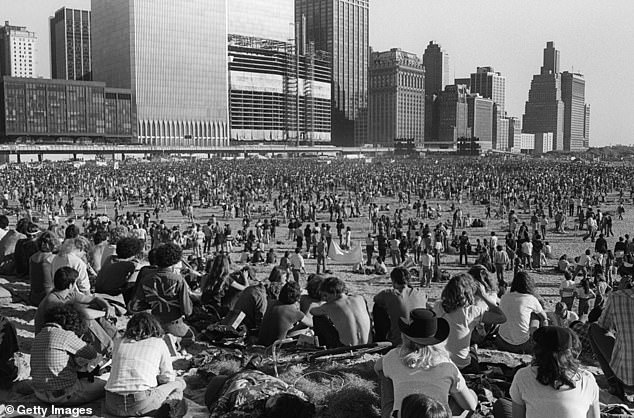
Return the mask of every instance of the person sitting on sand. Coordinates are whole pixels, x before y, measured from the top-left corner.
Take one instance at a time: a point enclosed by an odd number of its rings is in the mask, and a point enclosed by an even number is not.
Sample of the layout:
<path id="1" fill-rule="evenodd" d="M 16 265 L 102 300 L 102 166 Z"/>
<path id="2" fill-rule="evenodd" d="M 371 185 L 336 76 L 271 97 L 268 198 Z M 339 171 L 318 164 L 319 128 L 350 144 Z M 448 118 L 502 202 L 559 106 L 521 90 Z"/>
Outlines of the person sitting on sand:
<path id="1" fill-rule="evenodd" d="M 320 291 L 325 302 L 322 306 L 313 308 L 310 312 L 313 316 L 314 330 L 319 339 L 320 343 L 329 348 L 367 344 L 372 341 L 372 333 L 370 316 L 366 302 L 363 296 L 357 295 L 350 296 L 346 294 L 345 282 L 335 277 L 330 277 L 325 279 L 321 286 Z"/>
<path id="2" fill-rule="evenodd" d="M 95 286 L 95 291 L 98 293 L 122 297 L 126 304 L 132 297 L 136 280 L 138 273 L 145 263 L 142 263 L 143 243 L 140 239 L 132 237 L 126 237 L 119 240 L 116 245 L 116 255 L 111 256 L 105 261 L 97 275 Z"/>
<path id="3" fill-rule="evenodd" d="M 83 323 L 80 312 L 72 305 L 66 304 L 57 306 L 47 311 L 42 330 L 36 334 L 31 349 L 31 357 L 30 361 L 33 391 L 38 400 L 55 405 L 78 405 L 94 401 L 102 397 L 104 393 L 105 380 L 95 379 L 91 382 L 86 378 L 78 379 L 78 371 L 91 371 L 102 361 L 102 357 L 96 352 L 94 348 L 79 337 L 83 332 Z"/>
<path id="4" fill-rule="evenodd" d="M 571 310 L 569 310 L 565 302 L 561 301 L 556 303 L 554 312 L 548 312 L 549 323 L 555 326 L 558 326 L 566 328 L 570 326 L 573 323 L 579 320 L 579 316 Z"/>
<path id="5" fill-rule="evenodd" d="M 377 341 L 391 341 L 395 347 L 401 343 L 401 333 L 399 327 L 399 319 L 408 317 L 411 310 L 417 308 L 425 308 L 427 303 L 427 296 L 422 290 L 413 288 L 410 284 L 410 274 L 407 269 L 400 267 L 395 267 L 390 274 L 392 288 L 381 291 L 374 298 L 373 316 Z"/>
<path id="6" fill-rule="evenodd" d="M 382 390 L 390 390 L 390 382 L 393 389 L 391 394 L 382 393 L 382 417 L 390 416 L 401 417 L 402 402 L 407 396 L 418 393 L 423 393 L 441 403 L 447 411 L 450 411 L 450 397 L 459 409 L 473 411 L 478 403 L 476 394 L 468 388 L 462 374 L 451 360 L 443 342 L 449 337 L 450 325 L 445 319 L 437 317 L 432 310 L 424 309 L 415 309 L 410 312 L 408 321 L 399 320 L 403 343 L 389 352 L 377 361 L 374 368 L 381 378 Z"/>
<path id="7" fill-rule="evenodd" d="M 377 256 L 376 263 L 375 261 L 374 268 L 374 273 L 378 275 L 386 275 L 388 270 L 386 265 L 382 256 Z"/>
<path id="8" fill-rule="evenodd" d="M 282 287 L 277 301 L 269 306 L 263 318 L 259 333 L 259 344 L 265 346 L 269 346 L 277 340 L 285 339 L 295 326 L 312 327 L 313 325 L 312 318 L 308 317 L 299 310 L 297 304 L 301 294 L 301 289 L 298 283 L 294 282 L 288 282 Z"/>
<path id="9" fill-rule="evenodd" d="M 123 338 L 117 341 L 112 360 L 112 371 L 105 387 L 106 391 L 104 404 L 108 413 L 121 417 L 151 415 L 157 411 L 168 401 L 170 405 L 181 401 L 186 384 L 182 379 L 177 379 L 172 364 L 170 353 L 163 339 L 164 333 L 158 321 L 150 313 L 144 312 L 133 316 L 128 323 Z"/>

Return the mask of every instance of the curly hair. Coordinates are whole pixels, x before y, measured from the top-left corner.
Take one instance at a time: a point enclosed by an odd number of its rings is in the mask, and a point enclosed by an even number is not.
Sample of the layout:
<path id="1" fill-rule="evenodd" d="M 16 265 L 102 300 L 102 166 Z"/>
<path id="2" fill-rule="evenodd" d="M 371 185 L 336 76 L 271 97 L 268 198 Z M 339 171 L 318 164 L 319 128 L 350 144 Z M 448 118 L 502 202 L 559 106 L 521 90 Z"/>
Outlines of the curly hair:
<path id="1" fill-rule="evenodd" d="M 287 282 L 282 288 L 280 292 L 278 300 L 282 304 L 293 304 L 300 300 L 301 292 L 301 288 L 297 282 Z"/>
<path id="2" fill-rule="evenodd" d="M 72 304 L 65 304 L 56 306 L 48 310 L 45 315 L 45 323 L 54 323 L 60 325 L 64 330 L 71 331 L 78 335 L 82 335 L 85 331 L 84 322 L 81 317 L 81 315 L 77 308 Z"/>
<path id="3" fill-rule="evenodd" d="M 176 264 L 181 260 L 182 254 L 182 250 L 180 246 L 176 244 L 172 243 L 163 244 L 156 248 L 155 256 L 158 267 L 164 268 L 172 266 Z"/>
<path id="4" fill-rule="evenodd" d="M 128 323 L 124 333 L 124 337 L 132 340 L 139 341 L 150 338 L 155 337 L 161 338 L 164 334 L 164 332 L 158 320 L 151 314 L 147 312 L 140 312 L 133 316 Z"/>
<path id="5" fill-rule="evenodd" d="M 56 237 L 52 232 L 48 231 L 44 231 L 37 239 L 37 243 L 39 251 L 48 253 L 54 251 L 59 243 Z"/>
<path id="6" fill-rule="evenodd" d="M 346 286 L 344 281 L 334 276 L 332 277 L 325 278 L 320 287 L 320 291 L 329 294 L 334 294 L 338 296 L 346 293 Z"/>
<path id="7" fill-rule="evenodd" d="M 534 280 L 530 277 L 528 273 L 524 271 L 520 271 L 515 274 L 512 282 L 510 291 L 525 294 L 535 294 L 535 284 Z"/>
<path id="8" fill-rule="evenodd" d="M 459 308 L 469 306 L 474 303 L 474 289 L 475 285 L 474 280 L 470 274 L 462 273 L 452 277 L 446 285 L 441 294 L 442 306 L 446 313 L 450 313 L 455 311 Z"/>
<path id="9" fill-rule="evenodd" d="M 320 287 L 324 279 L 322 276 L 315 274 L 311 274 L 308 278 L 306 288 L 308 295 L 312 298 L 317 300 L 321 299 L 320 291 Z"/>
<path id="10" fill-rule="evenodd" d="M 143 249 L 143 244 L 141 240 L 134 237 L 126 237 L 119 240 L 116 245 L 116 253 L 118 258 L 125 259 L 135 256 L 141 253 Z"/>
<path id="11" fill-rule="evenodd" d="M 96 245 L 107 240 L 108 238 L 108 232 L 101 228 L 98 228 L 93 237 L 93 240 L 95 244 Z"/>
<path id="12" fill-rule="evenodd" d="M 80 232 L 78 227 L 73 224 L 71 224 L 66 227 L 65 232 L 65 239 L 70 239 L 74 238 L 78 236 Z"/>
<path id="13" fill-rule="evenodd" d="M 537 367 L 537 380 L 542 384 L 546 386 L 550 386 L 558 390 L 563 386 L 567 386 L 572 388 L 576 387 L 575 382 L 579 376 L 580 363 L 578 359 L 582 347 L 580 341 L 575 332 L 568 328 L 560 328 L 569 334 L 569 341 L 566 347 L 560 350 L 553 350 L 545 344 L 541 342 L 539 337 L 535 335 L 539 330 L 532 336 L 535 341 L 532 364 Z"/>
<path id="14" fill-rule="evenodd" d="M 111 244 L 115 244 L 119 242 L 120 240 L 129 236 L 129 233 L 127 227 L 121 225 L 116 227 L 112 230 L 110 232 L 109 240 Z"/>

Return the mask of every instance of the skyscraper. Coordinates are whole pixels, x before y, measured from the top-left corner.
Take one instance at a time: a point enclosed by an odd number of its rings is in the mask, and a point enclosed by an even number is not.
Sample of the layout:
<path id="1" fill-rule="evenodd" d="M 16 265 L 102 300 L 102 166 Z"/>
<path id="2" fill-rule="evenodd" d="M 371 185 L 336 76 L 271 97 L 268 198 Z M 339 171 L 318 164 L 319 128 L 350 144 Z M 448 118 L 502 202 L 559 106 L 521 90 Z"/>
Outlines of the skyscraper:
<path id="1" fill-rule="evenodd" d="M 467 122 L 469 137 L 474 138 L 478 138 L 481 150 L 485 151 L 493 149 L 493 124 L 494 102 L 490 99 L 488 99 L 476 94 L 471 94 L 467 96 L 468 112 L 468 122 Z"/>
<path id="2" fill-rule="evenodd" d="M 91 44 L 90 11 L 61 8 L 55 12 L 54 16 L 49 19 L 50 27 L 51 57 L 51 78 L 56 79 L 78 80 L 91 81 Z"/>
<path id="3" fill-rule="evenodd" d="M 295 26 L 299 27 L 305 16 L 306 25 L 302 29 L 306 34 L 306 42 L 314 42 L 315 50 L 323 50 L 330 54 L 332 62 L 332 139 L 333 143 L 346 146 L 359 145 L 367 141 L 367 129 L 369 42 L 369 0 L 295 0 Z"/>
<path id="4" fill-rule="evenodd" d="M 425 93 L 426 97 L 425 106 L 425 147 L 440 139 L 439 126 L 439 105 L 438 98 L 445 87 L 451 83 L 449 64 L 449 57 L 439 44 L 430 41 L 423 54 L 423 65 L 425 69 Z"/>
<path id="5" fill-rule="evenodd" d="M 584 108 L 584 148 L 588 148 L 589 146 L 590 134 L 590 117 L 591 113 L 589 104 L 586 104 Z"/>
<path id="6" fill-rule="evenodd" d="M 439 134 L 438 138 L 431 143 L 425 142 L 425 146 L 430 146 L 445 149 L 452 149 L 456 147 L 458 138 L 466 138 L 470 136 L 468 132 L 468 108 L 467 99 L 468 91 L 465 85 L 448 85 L 440 95 L 437 101 L 438 107 L 438 118 Z"/>
<path id="7" fill-rule="evenodd" d="M 223 145 L 228 143 L 228 71 L 226 0 L 163 0 L 159 2 L 148 0 L 92 0 L 93 79 L 106 82 L 108 86 L 131 89 L 135 106 L 137 134 L 140 142 L 155 145 Z"/>
<path id="8" fill-rule="evenodd" d="M 554 48 L 554 42 L 548 42 L 544 52 L 544 64 L 541 68 L 541 74 L 533 76 L 528 100 L 525 105 L 525 113 L 523 119 L 524 132 L 536 134 L 540 133 L 553 132 L 553 146 L 555 150 L 564 150 L 564 105 L 561 94 L 561 77 L 559 73 L 559 52 Z"/>
<path id="9" fill-rule="evenodd" d="M 5 25 L 0 27 L 0 76 L 25 77 L 29 78 L 36 77 L 36 55 L 37 37 L 35 33 L 27 31 L 26 27 L 14 26 L 10 25 L 9 21 L 5 21 Z"/>
<path id="10" fill-rule="evenodd" d="M 295 38 L 295 0 L 230 0 L 227 2 L 228 22 L 228 33 L 244 36 L 286 42 L 292 42 Z"/>
<path id="11" fill-rule="evenodd" d="M 561 73 L 562 100 L 564 104 L 564 149 L 568 151 L 578 151 L 584 149 L 585 116 L 585 80 L 582 74 L 576 73 L 566 72 Z"/>
<path id="12" fill-rule="evenodd" d="M 369 131 L 370 143 L 390 146 L 394 146 L 395 141 L 412 141 L 417 145 L 422 145 L 424 137 L 424 112 L 425 96 L 424 89 L 425 73 L 420 59 L 414 54 L 394 48 L 388 51 L 380 52 L 372 52 L 369 73 Z"/>
<path id="13" fill-rule="evenodd" d="M 478 67 L 476 73 L 472 73 L 470 79 L 470 89 L 471 93 L 476 93 L 485 98 L 491 99 L 494 104 L 492 119 L 493 126 L 492 139 L 492 147 L 495 149 L 503 149 L 497 144 L 498 138 L 502 135 L 498 135 L 497 128 L 501 120 L 505 115 L 505 89 L 506 79 L 500 73 L 495 71 L 492 67 Z"/>

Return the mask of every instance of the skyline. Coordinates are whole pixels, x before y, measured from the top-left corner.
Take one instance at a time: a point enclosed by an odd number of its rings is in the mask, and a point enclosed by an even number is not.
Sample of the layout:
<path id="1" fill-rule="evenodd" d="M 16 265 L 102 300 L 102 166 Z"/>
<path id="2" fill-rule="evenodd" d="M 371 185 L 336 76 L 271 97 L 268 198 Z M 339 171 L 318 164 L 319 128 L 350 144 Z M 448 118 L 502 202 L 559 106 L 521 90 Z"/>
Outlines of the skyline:
<path id="1" fill-rule="evenodd" d="M 397 9 L 389 0 L 372 0 L 370 7 L 370 46 L 376 51 L 398 48 L 421 56 L 430 39 L 438 43 L 449 53 L 452 78 L 468 77 L 477 67 L 490 66 L 506 77 L 506 108 L 509 115 L 522 118 L 532 76 L 539 73 L 543 49 L 548 41 L 554 41 L 556 47 L 561 53 L 561 71 L 582 72 L 586 81 L 586 101 L 591 107 L 590 147 L 605 146 L 611 144 L 634 144 L 634 120 L 628 115 L 633 103 L 627 95 L 634 88 L 634 78 L 625 76 L 625 69 L 634 67 L 634 57 L 620 46 L 634 37 L 634 29 L 627 20 L 634 12 L 634 2 L 619 0 L 606 5 L 586 0 L 536 0 L 526 3 L 516 0 L 495 0 L 485 3 L 475 3 L 468 0 L 429 0 L 424 3 L 412 0 L 399 0 Z M 24 0 L 2 7 L 0 22 L 7 20 L 14 25 L 25 26 L 38 35 L 37 75 L 50 78 L 50 61 L 48 20 L 59 7 L 90 9 L 90 0 Z"/>

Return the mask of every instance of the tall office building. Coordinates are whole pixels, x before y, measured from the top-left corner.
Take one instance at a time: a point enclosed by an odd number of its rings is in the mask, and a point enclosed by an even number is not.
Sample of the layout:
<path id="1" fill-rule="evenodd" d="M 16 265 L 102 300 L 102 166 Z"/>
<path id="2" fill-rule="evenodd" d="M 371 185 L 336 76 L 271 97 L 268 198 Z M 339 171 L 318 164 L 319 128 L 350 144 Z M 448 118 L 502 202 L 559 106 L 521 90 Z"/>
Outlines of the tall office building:
<path id="1" fill-rule="evenodd" d="M 424 137 L 425 73 L 420 59 L 414 54 L 394 48 L 388 51 L 380 52 L 372 52 L 369 73 L 369 136 L 371 144 L 379 144 L 389 146 L 394 146 L 395 141 L 412 141 L 417 145 L 422 145 Z"/>
<path id="2" fill-rule="evenodd" d="M 485 98 L 491 99 L 494 103 L 494 111 L 492 116 L 493 122 L 492 147 L 495 149 L 502 149 L 497 144 L 498 138 L 497 128 L 501 120 L 505 115 L 505 91 L 506 79 L 500 73 L 495 71 L 492 67 L 478 67 L 476 73 L 472 73 L 470 77 L 470 89 L 471 93 L 476 93 Z"/>
<path id="3" fill-rule="evenodd" d="M 510 151 L 509 129 L 510 121 L 508 117 L 502 117 L 494 120 L 494 131 L 496 136 L 495 143 L 495 149 L 502 151 Z"/>
<path id="4" fill-rule="evenodd" d="M 229 130 L 228 121 L 227 9 L 226 0 L 163 0 L 159 2 L 148 0 L 91 0 L 92 22 L 93 80 L 106 82 L 109 87 L 131 88 L 135 107 L 136 134 L 140 142 L 153 145 L 224 145 L 228 143 Z"/>
<path id="5" fill-rule="evenodd" d="M 468 122 L 467 122 L 469 137 L 474 138 L 478 138 L 481 150 L 485 151 L 493 149 L 493 124 L 494 102 L 490 99 L 488 99 L 476 94 L 471 94 L 467 96 L 468 114 Z"/>
<path id="6" fill-rule="evenodd" d="M 9 21 L 5 21 L 5 25 L 0 27 L 0 76 L 23 77 L 31 78 L 36 77 L 37 37 L 35 33 L 27 31 L 26 27 L 14 26 L 10 25 Z"/>
<path id="7" fill-rule="evenodd" d="M 508 150 L 511 152 L 519 153 L 521 148 L 522 120 L 516 117 L 508 117 L 509 125 L 509 132 L 508 130 L 509 145 Z"/>
<path id="8" fill-rule="evenodd" d="M 430 41 L 425 50 L 423 56 L 423 65 L 425 69 L 425 92 L 426 96 L 425 107 L 425 146 L 430 146 L 440 138 L 439 128 L 440 126 L 440 107 L 439 97 L 445 87 L 451 83 L 451 76 L 449 66 L 449 55 L 444 51 L 440 45 L 432 41 Z"/>
<path id="9" fill-rule="evenodd" d="M 50 29 L 51 57 L 51 79 L 79 80 L 91 81 L 91 44 L 90 11 L 62 8 L 55 12 L 54 16 L 49 19 Z"/>
<path id="10" fill-rule="evenodd" d="M 585 148 L 589 148 L 590 133 L 590 117 L 591 113 L 589 104 L 586 104 L 584 108 L 584 146 Z"/>
<path id="11" fill-rule="evenodd" d="M 578 151 L 584 149 L 585 113 L 585 80 L 582 74 L 565 71 L 561 75 L 562 100 L 564 104 L 564 149 L 568 151 Z"/>
<path id="12" fill-rule="evenodd" d="M 465 85 L 448 85 L 440 95 L 437 101 L 439 118 L 438 122 L 439 126 L 439 134 L 438 138 L 432 142 L 425 141 L 425 146 L 444 149 L 456 149 L 458 138 L 467 138 L 470 136 L 468 130 L 468 105 L 467 101 L 468 91 Z"/>
<path id="13" fill-rule="evenodd" d="M 561 93 L 561 77 L 559 73 L 559 52 L 554 47 L 553 42 L 548 42 L 544 52 L 544 64 L 541 68 L 541 74 L 533 76 L 528 100 L 525 105 L 525 113 L 523 118 L 524 132 L 538 134 L 538 133 L 553 132 L 554 137 L 553 142 L 554 150 L 564 150 L 564 106 Z"/>
<path id="14" fill-rule="evenodd" d="M 230 0 L 227 2 L 228 26 L 228 33 L 248 37 L 267 39 L 283 42 L 288 42 L 292 43 L 296 37 L 295 22 L 295 0 Z"/>
<path id="15" fill-rule="evenodd" d="M 369 0 L 295 0 L 295 21 L 298 28 L 304 20 L 306 25 L 300 30 L 306 33 L 306 43 L 314 42 L 315 49 L 325 51 L 331 56 L 332 68 L 332 143 L 345 146 L 359 145 L 367 142 L 368 110 L 369 23 Z"/>

